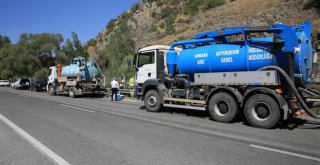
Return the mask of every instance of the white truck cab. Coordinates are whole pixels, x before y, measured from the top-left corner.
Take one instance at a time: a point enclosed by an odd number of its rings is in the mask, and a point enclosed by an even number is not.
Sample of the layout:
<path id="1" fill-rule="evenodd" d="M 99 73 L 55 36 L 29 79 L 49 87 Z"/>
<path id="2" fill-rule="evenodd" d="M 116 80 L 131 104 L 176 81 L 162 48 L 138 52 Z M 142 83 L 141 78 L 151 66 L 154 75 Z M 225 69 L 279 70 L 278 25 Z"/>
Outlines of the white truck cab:
<path id="1" fill-rule="evenodd" d="M 166 53 L 170 50 L 170 46 L 162 45 L 152 45 L 154 46 L 150 46 L 140 49 L 134 58 L 134 64 L 133 64 L 136 69 L 135 80 L 135 84 L 138 88 L 138 94 L 139 92 L 139 87 L 141 88 L 142 85 L 146 80 L 151 79 L 160 79 L 169 73 L 168 72 L 166 65 Z M 178 52 L 182 51 L 178 47 L 174 49 Z"/>
<path id="2" fill-rule="evenodd" d="M 56 78 L 57 80 L 57 67 L 55 66 L 53 66 L 49 68 L 49 73 L 47 87 L 47 91 L 49 91 L 49 85 L 51 85 L 55 80 Z"/>

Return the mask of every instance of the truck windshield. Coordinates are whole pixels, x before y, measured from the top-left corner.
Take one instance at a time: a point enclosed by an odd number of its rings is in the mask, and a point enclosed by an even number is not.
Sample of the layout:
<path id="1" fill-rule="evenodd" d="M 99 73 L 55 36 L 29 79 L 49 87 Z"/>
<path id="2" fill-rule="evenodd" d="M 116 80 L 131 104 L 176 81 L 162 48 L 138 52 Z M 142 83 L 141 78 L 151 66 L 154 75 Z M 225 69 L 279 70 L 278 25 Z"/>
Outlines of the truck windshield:
<path id="1" fill-rule="evenodd" d="M 140 67 L 146 64 L 153 64 L 155 61 L 155 57 L 154 52 L 148 52 L 144 53 L 140 53 L 139 56 L 138 67 Z"/>

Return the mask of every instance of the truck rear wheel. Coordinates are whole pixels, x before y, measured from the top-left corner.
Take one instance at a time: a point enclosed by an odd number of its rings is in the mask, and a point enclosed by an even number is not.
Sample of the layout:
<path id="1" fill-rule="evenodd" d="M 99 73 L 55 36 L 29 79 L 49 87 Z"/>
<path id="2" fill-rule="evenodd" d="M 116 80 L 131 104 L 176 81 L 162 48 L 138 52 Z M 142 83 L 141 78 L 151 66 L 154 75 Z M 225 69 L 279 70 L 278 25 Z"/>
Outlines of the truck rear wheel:
<path id="1" fill-rule="evenodd" d="M 279 121 L 281 116 L 279 107 L 277 102 L 271 97 L 267 95 L 263 94 L 256 94 L 258 95 L 251 96 L 247 101 L 244 108 L 244 113 L 247 120 L 251 125 L 255 127 L 266 128 L 271 128 L 275 126 Z"/>
<path id="2" fill-rule="evenodd" d="M 77 90 L 73 87 L 70 87 L 69 90 L 69 97 L 74 98 L 75 98 L 75 90 Z"/>
<path id="3" fill-rule="evenodd" d="M 144 98 L 144 103 L 148 111 L 153 112 L 159 112 L 161 108 L 160 97 L 158 91 L 154 90 L 148 90 Z"/>
<path id="4" fill-rule="evenodd" d="M 238 105 L 235 99 L 229 94 L 224 92 L 220 92 L 215 94 L 210 98 L 208 108 L 210 114 L 213 120 L 220 122 L 228 123 L 233 121 L 237 116 L 239 112 L 239 110 Z"/>

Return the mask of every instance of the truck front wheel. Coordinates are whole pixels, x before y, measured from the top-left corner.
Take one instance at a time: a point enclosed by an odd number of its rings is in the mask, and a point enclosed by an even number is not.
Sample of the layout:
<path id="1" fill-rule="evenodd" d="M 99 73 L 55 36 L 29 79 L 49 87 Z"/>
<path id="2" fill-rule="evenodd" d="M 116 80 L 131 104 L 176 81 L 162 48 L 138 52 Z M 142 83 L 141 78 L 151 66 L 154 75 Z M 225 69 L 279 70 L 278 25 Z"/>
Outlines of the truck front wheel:
<path id="1" fill-rule="evenodd" d="M 251 125 L 255 127 L 266 128 L 271 128 L 275 126 L 279 121 L 281 116 L 279 107 L 277 102 L 271 97 L 267 95 L 263 94 L 256 94 L 258 95 L 251 96 L 247 101 L 244 108 L 244 113 L 247 120 Z"/>
<path id="2" fill-rule="evenodd" d="M 48 90 L 49 94 L 52 96 L 56 94 L 55 91 L 54 85 L 49 85 Z"/>
<path id="3" fill-rule="evenodd" d="M 224 92 L 220 92 L 215 94 L 210 98 L 208 108 L 210 115 L 211 116 L 213 120 L 220 122 L 228 123 L 233 121 L 237 116 L 239 112 L 239 108 L 237 103 L 235 99 L 229 94 Z"/>
<path id="4" fill-rule="evenodd" d="M 75 98 L 75 89 L 76 91 L 75 87 L 70 87 L 69 90 L 69 97 L 74 98 Z"/>
<path id="5" fill-rule="evenodd" d="M 148 90 L 144 98 L 144 103 L 148 111 L 153 112 L 159 112 L 161 108 L 160 97 L 158 91 L 154 90 Z"/>

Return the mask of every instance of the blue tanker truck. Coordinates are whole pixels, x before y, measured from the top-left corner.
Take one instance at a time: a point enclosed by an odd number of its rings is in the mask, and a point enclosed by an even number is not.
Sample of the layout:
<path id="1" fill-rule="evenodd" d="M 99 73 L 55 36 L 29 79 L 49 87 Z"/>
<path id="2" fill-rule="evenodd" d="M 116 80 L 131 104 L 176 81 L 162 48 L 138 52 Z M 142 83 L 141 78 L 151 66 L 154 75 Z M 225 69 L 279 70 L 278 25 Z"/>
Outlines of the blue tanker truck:
<path id="1" fill-rule="evenodd" d="M 103 84 L 103 80 L 104 76 L 102 75 L 101 70 L 95 61 L 90 60 L 86 62 L 83 57 L 76 57 L 71 60 L 71 64 L 63 67 L 59 64 L 55 66 L 49 68 L 49 73 L 47 89 L 50 95 L 63 94 L 67 94 L 73 98 L 85 94 L 99 94 L 104 89 Z"/>
<path id="2" fill-rule="evenodd" d="M 319 92 L 313 84 L 312 73 L 313 60 L 316 55 L 312 40 L 311 31 L 312 27 L 310 21 L 297 26 L 290 26 L 279 23 L 269 26 L 254 27 L 250 26 L 238 26 L 224 27 L 220 30 L 206 32 L 195 35 L 193 39 L 172 43 L 170 47 L 166 46 L 153 46 L 142 49 L 135 55 L 136 81 L 138 92 L 144 102 L 147 111 L 158 112 L 164 107 L 171 107 L 198 110 L 208 111 L 213 120 L 226 123 L 234 121 L 242 112 L 246 119 L 253 127 L 270 128 L 287 119 L 305 112 L 311 117 L 320 118 L 310 108 L 319 106 L 320 100 Z"/>

